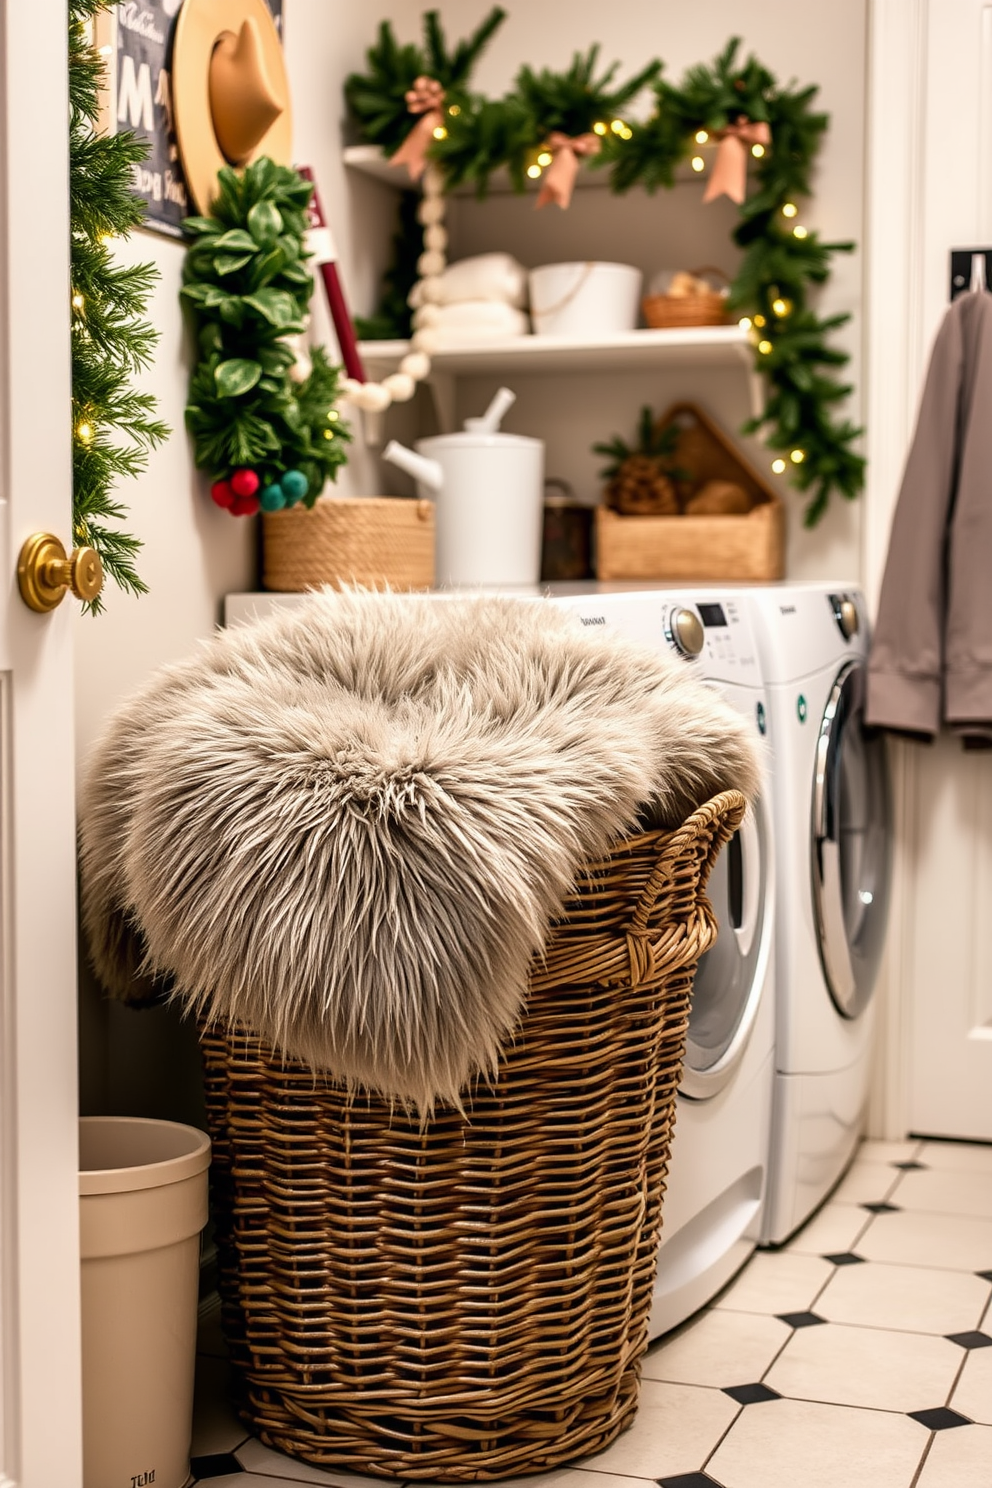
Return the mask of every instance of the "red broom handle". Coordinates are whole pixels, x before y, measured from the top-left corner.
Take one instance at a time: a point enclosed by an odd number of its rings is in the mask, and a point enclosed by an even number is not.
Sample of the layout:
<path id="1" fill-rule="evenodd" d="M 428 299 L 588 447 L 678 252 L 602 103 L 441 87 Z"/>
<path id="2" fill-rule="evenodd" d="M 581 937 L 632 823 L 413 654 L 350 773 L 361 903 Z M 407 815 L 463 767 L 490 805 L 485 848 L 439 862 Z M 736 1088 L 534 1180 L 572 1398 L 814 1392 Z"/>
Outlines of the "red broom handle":
<path id="1" fill-rule="evenodd" d="M 300 175 L 312 184 L 313 190 L 309 208 L 311 229 L 309 246 L 320 269 L 341 354 L 347 377 L 363 383 L 368 379 L 359 353 L 353 325 L 337 269 L 335 244 L 323 213 L 312 168 L 303 165 L 298 169 Z"/>

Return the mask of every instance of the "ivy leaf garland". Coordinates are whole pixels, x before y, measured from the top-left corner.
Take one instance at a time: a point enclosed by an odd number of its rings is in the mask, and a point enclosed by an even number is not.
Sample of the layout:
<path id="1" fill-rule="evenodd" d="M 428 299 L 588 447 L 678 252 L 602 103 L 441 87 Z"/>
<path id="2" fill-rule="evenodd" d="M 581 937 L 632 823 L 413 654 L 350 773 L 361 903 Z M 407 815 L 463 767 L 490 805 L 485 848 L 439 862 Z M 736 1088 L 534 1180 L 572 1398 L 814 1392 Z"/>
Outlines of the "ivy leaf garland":
<path id="1" fill-rule="evenodd" d="M 603 148 L 591 165 L 608 170 L 611 188 L 619 194 L 639 185 L 650 192 L 674 186 L 679 165 L 698 152 L 700 144 L 742 118 L 769 126 L 772 145 L 752 161 L 752 194 L 744 200 L 732 239 L 743 252 L 727 306 L 750 321 L 755 360 L 768 388 L 764 415 L 745 424 L 745 433 L 759 433 L 781 457 L 793 483 L 809 495 L 803 521 L 811 528 L 823 518 L 832 492 L 853 500 L 863 488 L 864 460 L 854 447 L 862 431 L 834 410 L 852 390 L 838 376 L 849 357 L 828 342 L 849 316 L 818 317 L 810 302 L 811 291 L 829 280 L 832 255 L 853 250 L 853 243 L 825 242 L 798 220 L 800 201 L 810 195 L 813 167 L 829 118 L 814 108 L 816 86 L 781 85 L 754 55 L 740 60 L 740 38 L 732 38 L 712 64 L 690 67 L 677 87 L 664 79 L 662 62 L 651 62 L 626 84 L 614 87 L 615 66 L 596 79 L 597 48 L 575 56 L 565 73 L 521 68 L 512 91 L 498 101 L 467 94 L 428 154 L 443 170 L 448 191 L 469 182 L 484 196 L 492 172 L 505 165 L 516 190 L 523 191 L 550 133 L 597 133 Z M 648 83 L 653 84 L 654 110 L 641 123 L 619 115 Z M 401 137 L 410 127 L 403 103 Z"/>
<path id="2" fill-rule="evenodd" d="M 109 0 L 69 0 L 69 76 L 70 242 L 72 330 L 73 508 L 73 542 L 95 548 L 106 572 L 123 590 L 138 595 L 148 592 L 134 565 L 141 541 L 119 528 L 128 510 L 113 493 L 119 479 L 138 476 L 146 469 L 148 452 L 168 437 L 168 427 L 155 417 L 156 399 L 132 387 L 132 377 L 150 363 L 158 335 L 145 318 L 148 297 L 158 276 L 153 264 L 119 265 L 113 259 L 113 239 L 127 237 L 144 219 L 144 205 L 131 191 L 132 168 L 147 155 L 147 145 L 127 130 L 111 136 L 97 134 L 99 88 L 105 67 L 90 40 L 90 22 L 100 11 L 112 8 Z M 104 608 L 100 595 L 84 608 L 97 614 Z"/>
<path id="3" fill-rule="evenodd" d="M 381 22 L 377 43 L 366 52 L 367 74 L 351 74 L 345 81 L 345 98 L 367 141 L 381 145 L 388 157 L 395 153 L 411 130 L 412 119 L 405 97 L 418 77 L 425 76 L 437 81 L 445 91 L 448 114 L 456 118 L 467 93 L 470 75 L 478 59 L 507 14 L 500 6 L 493 7 L 473 33 L 450 52 L 436 10 L 427 11 L 423 18 L 423 46 L 398 44 L 389 21 Z"/>
<path id="4" fill-rule="evenodd" d="M 195 463 L 214 477 L 213 499 L 240 516 L 302 502 L 312 508 L 326 481 L 344 464 L 350 432 L 335 410 L 339 374 L 321 347 L 310 350 L 310 372 L 296 381 L 297 354 L 290 339 L 304 333 L 314 280 L 306 262 L 305 237 L 312 186 L 293 170 L 263 157 L 239 174 L 228 168 L 218 173 L 218 193 L 211 216 L 187 218 L 183 227 L 190 241 L 181 294 L 194 313 L 199 357 L 191 376 L 186 422 L 194 441 Z"/>

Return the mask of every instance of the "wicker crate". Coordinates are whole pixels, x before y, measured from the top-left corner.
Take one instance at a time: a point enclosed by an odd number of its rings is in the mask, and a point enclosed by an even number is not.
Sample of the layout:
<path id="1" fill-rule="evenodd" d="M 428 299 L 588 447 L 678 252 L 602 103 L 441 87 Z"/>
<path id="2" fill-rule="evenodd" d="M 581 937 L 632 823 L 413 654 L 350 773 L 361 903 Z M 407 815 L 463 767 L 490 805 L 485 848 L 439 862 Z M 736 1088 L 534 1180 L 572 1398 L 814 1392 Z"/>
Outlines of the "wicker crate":
<path id="1" fill-rule="evenodd" d="M 596 572 L 598 580 L 703 581 L 768 582 L 783 578 L 785 563 L 785 512 L 780 496 L 700 407 L 684 402 L 669 409 L 660 422 L 665 426 L 677 420 L 681 426 L 673 463 L 691 471 L 696 481 L 727 480 L 742 486 L 754 505 L 746 515 L 690 516 L 624 516 L 602 506 L 596 510 Z"/>
<path id="2" fill-rule="evenodd" d="M 263 585 L 267 590 L 297 592 L 326 585 L 358 584 L 365 587 L 401 590 L 427 590 L 434 584 L 435 514 L 432 502 L 392 498 L 320 497 L 311 511 L 302 506 L 263 515 Z"/>
<path id="3" fill-rule="evenodd" d="M 464 1113 L 444 1107 L 423 1124 L 382 1100 L 327 1085 L 245 1033 L 202 1030 L 224 1325 L 242 1420 L 269 1446 L 315 1465 L 408 1480 L 469 1481 L 545 1470 L 606 1447 L 635 1415 L 655 1272 L 668 1154 L 696 962 L 716 933 L 702 889 L 717 853 L 741 820 L 744 798 L 730 791 L 701 807 L 678 830 L 629 838 L 603 863 L 590 865 L 532 978 L 524 1018 L 493 1082 L 466 1092 Z"/>

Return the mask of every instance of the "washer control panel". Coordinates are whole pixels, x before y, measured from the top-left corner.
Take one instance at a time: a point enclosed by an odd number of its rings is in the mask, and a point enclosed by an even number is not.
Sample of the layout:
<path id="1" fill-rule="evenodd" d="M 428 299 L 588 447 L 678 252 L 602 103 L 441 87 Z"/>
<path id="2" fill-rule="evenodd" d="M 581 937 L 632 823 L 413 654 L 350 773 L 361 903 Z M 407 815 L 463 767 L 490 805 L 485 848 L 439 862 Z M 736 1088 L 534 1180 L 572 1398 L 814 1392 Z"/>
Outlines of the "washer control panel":
<path id="1" fill-rule="evenodd" d="M 732 591 L 659 589 L 608 593 L 553 594 L 553 602 L 573 611 L 585 626 L 601 626 L 621 632 L 633 640 L 684 659 L 708 679 L 754 687 L 763 685 L 745 596 Z"/>

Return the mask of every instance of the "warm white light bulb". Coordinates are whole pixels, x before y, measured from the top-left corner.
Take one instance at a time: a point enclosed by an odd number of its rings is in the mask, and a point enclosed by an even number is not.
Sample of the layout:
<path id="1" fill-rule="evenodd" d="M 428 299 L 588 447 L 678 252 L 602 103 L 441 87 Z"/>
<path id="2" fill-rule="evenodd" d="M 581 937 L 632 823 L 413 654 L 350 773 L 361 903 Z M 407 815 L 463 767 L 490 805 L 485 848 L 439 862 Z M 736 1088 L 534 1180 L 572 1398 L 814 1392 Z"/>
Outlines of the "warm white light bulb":
<path id="1" fill-rule="evenodd" d="M 599 136 L 604 136 L 608 132 L 606 124 L 600 121 L 598 121 L 593 124 L 593 132 Z"/>
<path id="2" fill-rule="evenodd" d="M 85 303 L 84 297 L 81 293 L 77 292 L 72 295 L 71 302 L 73 308 L 78 310 L 82 309 Z"/>
<path id="3" fill-rule="evenodd" d="M 781 298 L 776 298 L 772 303 L 772 309 L 777 316 L 785 316 L 790 308 L 788 302 Z"/>
<path id="4" fill-rule="evenodd" d="M 699 156 L 692 157 L 691 163 L 692 169 L 698 172 L 704 170 L 705 161 Z"/>
<path id="5" fill-rule="evenodd" d="M 81 422 L 76 429 L 77 436 L 82 443 L 87 444 L 91 442 L 93 437 L 93 429 L 91 424 L 87 422 Z"/>
<path id="6" fill-rule="evenodd" d="M 778 458 L 772 462 L 772 469 L 776 474 L 780 474 L 784 472 L 786 468 L 786 462 L 782 459 Z"/>
<path id="7" fill-rule="evenodd" d="M 788 218 L 796 217 L 798 209 L 795 203 L 787 202 L 782 206 L 782 214 Z"/>
<path id="8" fill-rule="evenodd" d="M 447 112 L 449 116 L 456 117 L 461 113 L 460 105 L 453 104 L 448 107 Z"/>
<path id="9" fill-rule="evenodd" d="M 749 330 L 752 328 L 752 321 L 750 317 L 742 317 L 738 322 L 740 329 Z"/>
<path id="10" fill-rule="evenodd" d="M 626 127 L 625 122 L 619 119 L 614 119 L 611 123 L 611 128 L 613 132 L 622 135 Z"/>
<path id="11" fill-rule="evenodd" d="M 771 341 L 766 340 L 759 341 L 758 348 L 759 352 L 766 355 L 770 353 L 773 349 Z"/>
<path id="12" fill-rule="evenodd" d="M 695 142 L 701 145 L 707 143 L 709 136 L 706 130 L 700 129 L 695 135 Z"/>
<path id="13" fill-rule="evenodd" d="M 547 151 L 542 151 L 537 158 L 537 164 L 542 167 L 547 167 L 552 163 L 553 157 L 551 153 Z"/>
<path id="14" fill-rule="evenodd" d="M 532 164 L 527 170 L 527 175 L 532 179 L 538 179 L 542 173 L 540 165 Z"/>
<path id="15" fill-rule="evenodd" d="M 757 143 L 751 146 L 751 154 L 756 158 L 761 158 L 765 153 L 765 147 L 759 143 Z"/>
<path id="16" fill-rule="evenodd" d="M 442 124 L 433 128 L 433 138 L 437 140 L 444 140 L 447 136 L 447 130 Z"/>
<path id="17" fill-rule="evenodd" d="M 805 457 L 805 452 L 800 449 L 795 449 L 791 451 L 790 457 L 793 463 L 801 463 Z"/>
<path id="18" fill-rule="evenodd" d="M 794 236 L 798 239 L 805 239 L 807 236 L 807 230 L 805 226 L 797 225 L 793 230 Z"/>

